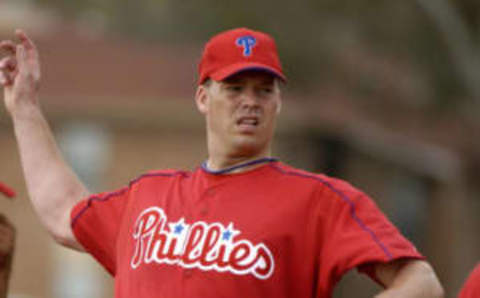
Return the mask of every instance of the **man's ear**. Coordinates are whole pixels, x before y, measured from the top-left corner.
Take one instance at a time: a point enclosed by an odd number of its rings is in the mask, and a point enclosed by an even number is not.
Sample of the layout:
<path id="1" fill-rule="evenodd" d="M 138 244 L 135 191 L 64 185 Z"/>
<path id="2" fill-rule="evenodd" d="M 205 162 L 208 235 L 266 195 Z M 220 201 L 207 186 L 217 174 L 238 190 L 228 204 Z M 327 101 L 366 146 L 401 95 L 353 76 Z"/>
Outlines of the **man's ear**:
<path id="1" fill-rule="evenodd" d="M 282 101 L 281 97 L 279 97 L 277 105 L 277 107 L 276 111 L 277 115 L 280 114 L 282 107 Z"/>
<path id="2" fill-rule="evenodd" d="M 274 84 L 275 92 L 279 93 L 278 94 L 278 99 L 276 113 L 277 115 L 280 114 L 282 107 L 282 88 L 281 88 L 283 83 L 277 78 L 275 78 Z"/>
<path id="3" fill-rule="evenodd" d="M 195 95 L 195 103 L 196 101 L 197 108 L 202 114 L 206 114 L 208 110 L 208 108 L 207 103 L 209 94 L 208 93 L 208 87 L 204 85 L 200 85 L 199 87 L 198 85 Z"/>

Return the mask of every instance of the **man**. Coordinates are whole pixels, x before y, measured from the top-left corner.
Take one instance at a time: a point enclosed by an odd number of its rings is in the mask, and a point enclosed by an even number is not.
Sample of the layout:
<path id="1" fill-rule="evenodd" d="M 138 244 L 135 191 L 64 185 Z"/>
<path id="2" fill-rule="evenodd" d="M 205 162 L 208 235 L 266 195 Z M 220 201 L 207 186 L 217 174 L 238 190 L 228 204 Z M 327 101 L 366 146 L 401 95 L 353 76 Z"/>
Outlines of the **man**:
<path id="1" fill-rule="evenodd" d="M 4 215 L 0 212 L 0 298 L 6 298 L 7 296 L 8 287 L 10 276 L 13 257 L 14 250 L 15 236 L 15 230 L 13 226 Z M 0 182 L 0 193 L 10 198 L 14 197 L 15 193 L 8 187 Z"/>
<path id="2" fill-rule="evenodd" d="M 474 269 L 471 273 L 467 279 L 460 292 L 458 298 L 475 298 L 480 297 L 480 262 Z"/>
<path id="3" fill-rule="evenodd" d="M 356 267 L 386 287 L 377 297 L 443 297 L 443 291 L 430 265 L 382 214 L 367 196 L 343 181 L 294 169 L 271 157 L 271 146 L 276 118 L 281 108 L 281 92 L 279 86 L 286 79 L 281 68 L 274 40 L 269 35 L 243 28 L 224 32 L 214 37 L 206 44 L 199 67 L 199 82 L 195 96 L 196 106 L 206 119 L 208 158 L 196 171 L 153 171 L 143 175 L 117 191 L 91 195 L 75 176 L 60 155 L 51 132 L 39 106 L 38 86 L 41 78 L 37 49 L 21 30 L 16 33 L 21 42 L 3 41 L 0 47 L 11 53 L 1 61 L 6 106 L 13 120 L 27 185 L 34 206 L 44 224 L 58 243 L 93 255 L 115 278 L 115 297 L 331 297 L 334 286 L 345 272 Z"/>

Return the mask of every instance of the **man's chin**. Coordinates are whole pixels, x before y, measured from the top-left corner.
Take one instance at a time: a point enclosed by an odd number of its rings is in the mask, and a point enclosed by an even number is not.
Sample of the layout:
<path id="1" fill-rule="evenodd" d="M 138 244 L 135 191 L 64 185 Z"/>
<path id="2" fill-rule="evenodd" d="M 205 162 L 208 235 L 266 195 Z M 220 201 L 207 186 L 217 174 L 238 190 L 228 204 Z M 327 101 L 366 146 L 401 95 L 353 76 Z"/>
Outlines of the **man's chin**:
<path id="1" fill-rule="evenodd" d="M 237 152 L 244 156 L 252 156 L 257 155 L 265 149 L 265 142 L 263 142 L 253 135 L 243 135 L 238 137 L 235 141 L 235 147 Z"/>

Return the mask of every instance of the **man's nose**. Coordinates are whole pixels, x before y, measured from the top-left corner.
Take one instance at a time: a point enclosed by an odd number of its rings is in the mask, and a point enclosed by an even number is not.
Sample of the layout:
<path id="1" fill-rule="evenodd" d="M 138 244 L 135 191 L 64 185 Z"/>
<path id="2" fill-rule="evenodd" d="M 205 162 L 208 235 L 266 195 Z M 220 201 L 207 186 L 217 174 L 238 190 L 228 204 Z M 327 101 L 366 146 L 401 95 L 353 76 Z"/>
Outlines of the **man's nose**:
<path id="1" fill-rule="evenodd" d="M 259 99 L 258 95 L 253 88 L 248 88 L 246 89 L 245 89 L 242 95 L 242 104 L 244 105 L 253 106 L 257 106 L 259 103 Z"/>

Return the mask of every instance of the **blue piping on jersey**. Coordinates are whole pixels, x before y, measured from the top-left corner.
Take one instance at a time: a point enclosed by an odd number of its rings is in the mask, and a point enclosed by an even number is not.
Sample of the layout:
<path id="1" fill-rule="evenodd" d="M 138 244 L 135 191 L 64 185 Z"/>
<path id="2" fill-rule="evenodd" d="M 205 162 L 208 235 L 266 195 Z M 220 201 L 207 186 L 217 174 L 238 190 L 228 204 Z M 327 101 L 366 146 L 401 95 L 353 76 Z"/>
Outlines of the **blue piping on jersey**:
<path id="1" fill-rule="evenodd" d="M 332 184 L 317 176 L 290 171 L 286 171 L 276 165 L 273 162 L 270 166 L 285 175 L 291 175 L 318 181 L 327 187 L 336 194 L 350 206 L 350 213 L 355 222 L 366 232 L 371 236 L 374 241 L 382 250 L 391 261 L 393 259 L 393 255 L 383 243 L 369 227 L 357 216 L 356 212 L 355 205 L 347 195 L 335 188 Z M 144 178 L 151 177 L 171 177 L 177 175 L 189 176 L 186 172 L 180 171 L 170 173 L 151 173 L 142 175 L 130 182 L 129 187 L 125 187 L 118 191 L 110 193 L 104 197 L 95 196 L 89 198 L 86 206 L 72 219 L 71 226 L 73 229 L 77 221 L 91 205 L 93 201 L 106 201 L 113 197 L 122 195 L 125 192 L 134 184 Z"/>
<path id="2" fill-rule="evenodd" d="M 218 170 L 213 170 L 209 168 L 208 169 L 207 161 L 206 161 L 201 164 L 201 168 L 206 172 L 210 174 L 216 175 L 220 175 L 228 173 L 238 169 L 246 167 L 263 163 L 269 163 L 278 161 L 278 158 L 265 157 L 261 158 L 242 163 L 233 166 Z"/>
<path id="3" fill-rule="evenodd" d="M 377 245 L 381 248 L 390 261 L 393 259 L 393 256 L 386 246 L 366 224 L 357 216 L 356 212 L 355 205 L 351 199 L 347 195 L 341 191 L 337 189 L 330 183 L 319 177 L 312 175 L 291 171 L 286 171 L 274 164 L 271 164 L 271 168 L 272 167 L 281 173 L 285 175 L 291 175 L 311 179 L 318 181 L 327 187 L 336 194 L 344 201 L 350 206 L 350 215 L 354 220 L 361 228 L 363 230 L 369 234 Z"/>
<path id="4" fill-rule="evenodd" d="M 97 201 L 99 202 L 106 201 L 113 197 L 122 195 L 132 187 L 132 185 L 138 182 L 143 178 L 156 177 L 170 177 L 180 175 L 187 177 L 190 176 L 185 172 L 181 171 L 177 171 L 172 173 L 150 173 L 142 175 L 135 179 L 130 182 L 128 187 L 125 187 L 117 191 L 109 193 L 109 194 L 103 197 L 97 196 L 93 196 L 89 198 L 86 205 L 83 209 L 79 211 L 77 215 L 72 219 L 71 224 L 72 229 L 73 229 L 77 221 L 83 214 L 88 208 L 90 208 L 93 201 Z"/>

